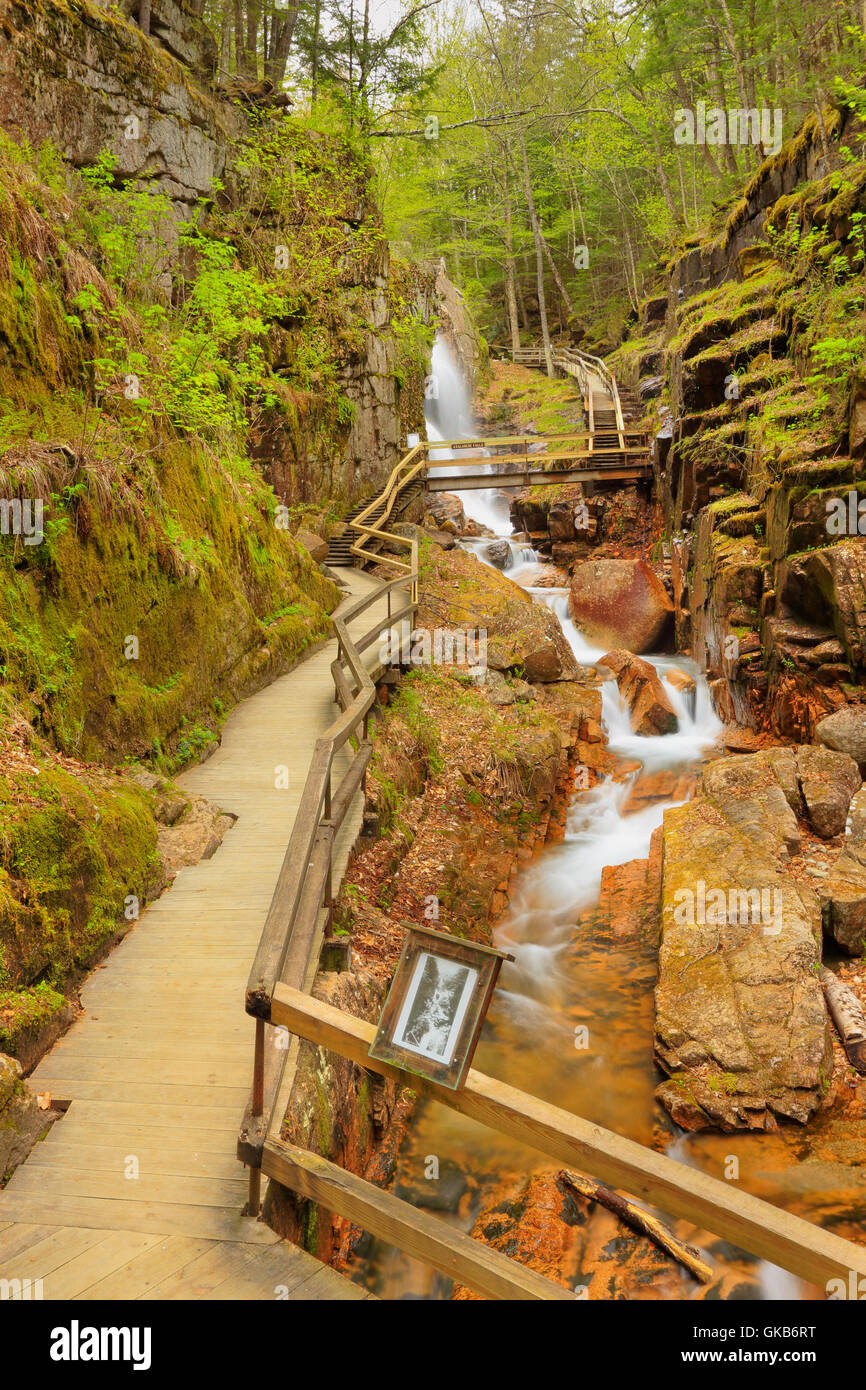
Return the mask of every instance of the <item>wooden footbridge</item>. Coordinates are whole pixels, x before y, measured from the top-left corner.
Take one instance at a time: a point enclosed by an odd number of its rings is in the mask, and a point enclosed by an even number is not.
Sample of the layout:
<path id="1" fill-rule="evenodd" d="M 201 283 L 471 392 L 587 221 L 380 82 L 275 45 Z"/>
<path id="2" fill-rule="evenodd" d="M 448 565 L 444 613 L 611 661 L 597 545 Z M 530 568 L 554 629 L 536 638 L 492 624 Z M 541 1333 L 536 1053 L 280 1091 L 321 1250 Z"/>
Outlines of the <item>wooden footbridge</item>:
<path id="1" fill-rule="evenodd" d="M 420 493 L 531 487 L 580 482 L 588 489 L 652 481 L 652 471 L 648 435 L 631 423 L 638 408 L 636 398 L 622 392 L 616 380 L 602 360 L 574 349 L 554 348 L 553 355 L 557 369 L 577 380 L 583 409 L 583 422 L 573 430 L 550 433 L 417 441 L 399 465 L 382 496 L 357 507 L 349 515 L 346 530 L 331 541 L 328 561 L 333 564 L 354 564 L 360 558 L 352 528 L 362 522 L 368 525 L 368 545 L 375 550 L 385 542 L 375 535 L 375 527 L 387 517 L 397 518 L 401 510 Z M 513 354 L 514 360 L 527 366 L 544 366 L 541 348 L 524 348 Z"/>
<path id="2" fill-rule="evenodd" d="M 426 487 L 430 492 L 498 487 L 519 487 L 562 484 L 565 480 L 591 484 L 641 481 L 652 477 L 647 434 L 631 425 L 632 400 L 623 398 L 615 378 L 602 360 L 572 349 L 555 348 L 552 355 L 556 368 L 577 381 L 583 405 L 584 424 L 576 431 L 530 435 L 439 441 L 427 444 Z M 541 348 L 526 348 L 511 354 L 516 362 L 539 367 L 545 365 Z M 461 454 L 485 458 L 482 464 L 462 463 Z"/>
<path id="3" fill-rule="evenodd" d="M 361 789 L 372 749 L 368 724 L 375 707 L 381 638 L 418 609 L 418 543 L 390 529 L 402 499 L 428 466 L 425 448 L 416 445 L 394 470 L 384 490 L 351 521 L 353 567 L 340 572 L 352 595 L 334 615 L 335 638 L 230 715 L 219 751 L 179 780 L 239 817 L 213 858 L 183 871 L 82 989 L 83 1015 L 41 1061 L 30 1081 L 66 1111 L 0 1194 L 0 1298 L 95 1299 L 337 1300 L 372 1296 L 278 1235 L 259 1219 L 264 1181 L 275 1181 L 493 1299 L 570 1300 L 575 1294 L 320 1155 L 284 1141 L 281 1129 L 302 1045 L 327 1049 L 531 1146 L 552 1160 L 588 1174 L 817 1285 L 866 1273 L 866 1250 L 722 1182 L 474 1070 L 462 1091 L 448 1091 L 368 1056 L 374 1026 L 316 1001 L 310 993 L 331 919 L 333 896 L 361 821 Z M 361 568 L 373 560 L 390 565 L 394 578 L 372 579 Z M 289 768 L 289 790 L 274 786 L 278 767 Z"/>

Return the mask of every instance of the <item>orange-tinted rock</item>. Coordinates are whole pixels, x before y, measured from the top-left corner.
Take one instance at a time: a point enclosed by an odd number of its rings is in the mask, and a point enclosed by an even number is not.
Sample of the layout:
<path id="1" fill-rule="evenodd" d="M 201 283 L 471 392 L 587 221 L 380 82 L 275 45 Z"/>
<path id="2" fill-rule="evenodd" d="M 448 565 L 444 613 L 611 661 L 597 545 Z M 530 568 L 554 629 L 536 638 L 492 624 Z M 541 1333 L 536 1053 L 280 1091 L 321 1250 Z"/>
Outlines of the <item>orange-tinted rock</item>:
<path id="1" fill-rule="evenodd" d="M 615 939 L 656 935 L 659 919 L 659 900 L 661 884 L 661 866 L 662 836 L 660 827 L 653 833 L 649 858 L 630 861 L 624 864 L 607 866 L 603 869 L 600 888 L 599 913 Z"/>
<path id="2" fill-rule="evenodd" d="M 670 699 L 654 667 L 630 651 L 615 650 L 606 654 L 599 663 L 614 673 L 620 693 L 630 709 L 632 727 L 636 733 L 647 736 L 677 732 L 678 719 Z"/>
<path id="3" fill-rule="evenodd" d="M 520 581 L 523 586 L 541 588 L 563 588 L 568 585 L 569 579 L 567 571 L 555 565 L 543 564 L 533 564 L 521 569 Z"/>
<path id="4" fill-rule="evenodd" d="M 686 672 L 674 666 L 665 673 L 665 681 L 677 691 L 683 698 L 690 713 L 694 717 L 697 687 L 694 678 Z"/>
<path id="5" fill-rule="evenodd" d="M 643 560 L 604 559 L 587 561 L 574 568 L 570 589 L 570 610 L 574 621 L 588 641 L 640 653 L 657 649 L 673 611 L 673 604 L 663 585 L 649 565 Z"/>

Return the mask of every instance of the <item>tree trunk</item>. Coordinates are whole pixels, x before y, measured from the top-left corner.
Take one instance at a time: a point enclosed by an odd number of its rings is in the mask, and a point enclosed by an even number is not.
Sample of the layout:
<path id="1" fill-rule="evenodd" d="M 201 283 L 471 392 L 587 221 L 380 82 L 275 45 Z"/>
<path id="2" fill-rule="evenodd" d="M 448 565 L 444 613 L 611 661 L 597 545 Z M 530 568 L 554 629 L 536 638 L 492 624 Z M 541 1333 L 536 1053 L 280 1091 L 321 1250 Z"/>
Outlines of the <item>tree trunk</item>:
<path id="1" fill-rule="evenodd" d="M 150 35 L 151 15 L 151 0 L 140 0 L 138 15 L 138 23 L 142 33 L 146 35 Z"/>
<path id="2" fill-rule="evenodd" d="M 321 9 L 321 0 L 316 0 L 312 52 L 311 91 L 311 107 L 315 108 L 317 97 L 318 55 Z"/>
<path id="3" fill-rule="evenodd" d="M 660 11 L 658 0 L 655 0 L 654 13 L 655 24 L 668 56 L 680 101 L 684 109 L 693 110 L 693 103 L 681 70 L 674 56 L 675 49 L 670 41 L 664 16 Z M 703 157 L 711 173 L 716 177 L 721 177 L 721 172 L 709 146 L 705 143 L 700 146 Z"/>
<path id="4" fill-rule="evenodd" d="M 683 1242 L 654 1215 L 605 1185 L 569 1170 L 562 1170 L 559 1175 L 560 1181 L 582 1197 L 599 1202 L 609 1210 L 622 1222 L 648 1238 L 660 1248 L 686 1267 L 696 1279 L 705 1284 L 710 1283 L 715 1276 L 715 1271 L 704 1259 L 701 1251 Z"/>
<path id="5" fill-rule="evenodd" d="M 821 965 L 819 975 L 829 1011 L 852 1066 L 862 1074 L 866 1074 L 866 1016 L 857 996 L 833 971 Z"/>
<path id="6" fill-rule="evenodd" d="M 231 34 L 232 30 L 231 17 L 231 6 L 224 2 L 221 19 L 219 72 L 219 77 L 224 77 L 230 72 L 231 52 Z"/>
<path id="7" fill-rule="evenodd" d="M 275 90 L 279 90 L 283 85 L 291 43 L 299 12 L 299 4 L 289 8 L 285 18 L 278 22 L 275 16 L 272 24 L 268 57 L 265 67 L 265 75 L 273 82 Z"/>
<path id="8" fill-rule="evenodd" d="M 716 105 L 726 111 L 728 106 L 723 74 L 718 27 L 709 6 L 705 6 L 705 12 L 711 35 L 712 47 L 712 57 L 707 61 L 711 87 Z M 723 147 L 724 159 L 729 172 L 735 175 L 740 173 L 733 147 L 727 140 Z"/>
<path id="9" fill-rule="evenodd" d="M 525 133 L 521 127 L 519 134 L 524 191 L 535 247 L 537 293 L 542 342 L 547 373 L 550 378 L 554 377 L 555 371 L 551 347 L 544 281 L 544 244 L 531 183 Z"/>
<path id="10" fill-rule="evenodd" d="M 521 276 L 515 275 L 515 294 L 518 306 L 521 324 L 524 331 L 529 331 L 529 322 L 527 309 L 523 292 L 523 284 Z"/>
<path id="11" fill-rule="evenodd" d="M 515 283 L 515 274 L 513 250 L 513 222 L 507 158 L 504 162 L 504 200 L 505 222 L 504 234 L 505 242 L 505 289 L 506 305 L 512 350 L 516 352 L 520 345 L 520 341 Z"/>
<path id="12" fill-rule="evenodd" d="M 244 35 L 242 0 L 233 0 L 233 8 L 235 39 L 235 60 L 236 70 L 240 75 L 246 71 L 246 55 Z"/>
<path id="13" fill-rule="evenodd" d="M 548 261 L 556 287 L 568 318 L 574 317 L 575 312 L 573 304 L 557 267 L 550 246 L 542 235 L 542 245 Z"/>
<path id="14" fill-rule="evenodd" d="M 260 0 L 247 0 L 246 19 L 245 68 L 247 74 L 254 79 L 258 77 L 258 42 L 260 11 Z"/>

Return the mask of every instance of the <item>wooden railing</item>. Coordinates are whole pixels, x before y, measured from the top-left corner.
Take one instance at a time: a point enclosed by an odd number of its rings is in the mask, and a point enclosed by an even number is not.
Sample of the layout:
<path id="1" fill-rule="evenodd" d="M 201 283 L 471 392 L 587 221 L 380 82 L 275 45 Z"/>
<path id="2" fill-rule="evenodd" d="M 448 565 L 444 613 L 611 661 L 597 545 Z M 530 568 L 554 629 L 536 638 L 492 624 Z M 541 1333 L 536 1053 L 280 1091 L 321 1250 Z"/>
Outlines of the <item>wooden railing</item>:
<path id="1" fill-rule="evenodd" d="M 615 417 L 615 427 L 622 450 L 625 423 L 616 379 L 602 359 L 575 348 L 552 347 L 551 354 L 554 365 L 578 380 L 590 424 L 590 432 L 594 433 L 592 389 L 590 377 L 593 373 L 600 381 L 605 392 L 610 396 Z M 503 345 L 497 345 L 496 350 L 511 357 L 515 363 L 541 367 L 545 361 L 543 347 L 512 349 Z"/>
<path id="2" fill-rule="evenodd" d="M 866 1277 L 866 1248 L 836 1235 L 721 1180 L 472 1069 L 462 1090 L 449 1090 L 369 1055 L 375 1026 L 298 992 L 278 985 L 273 1002 L 273 1017 L 296 1035 L 411 1089 L 539 1152 L 555 1162 L 580 1171 L 643 1200 L 821 1288 L 840 1277 L 848 1288 L 851 1273 Z M 264 1165 L 267 1174 L 390 1243 L 450 1273 L 478 1291 L 497 1298 L 571 1297 L 575 1295 L 510 1261 L 512 1271 L 498 1264 L 492 1272 L 487 1260 L 497 1255 L 439 1221 L 431 1235 L 428 1218 L 397 1198 L 317 1157 L 270 1138 L 265 1146 Z M 510 1294 L 492 1281 L 504 1277 L 513 1281 Z"/>
<path id="3" fill-rule="evenodd" d="M 417 606 L 418 557 L 417 542 L 366 524 L 364 520 L 376 508 L 387 518 L 400 491 L 416 474 L 411 452 L 394 470 L 382 495 L 352 523 L 362 536 L 356 552 L 366 557 L 363 546 L 373 535 L 408 553 L 408 560 L 382 557 L 400 572 L 397 578 L 382 582 L 333 621 L 339 649 L 330 670 L 342 712 L 317 741 L 295 817 L 294 825 L 248 980 L 245 1008 L 256 1020 L 252 1089 L 238 1139 L 238 1158 L 249 1167 L 248 1214 L 257 1215 L 260 1207 L 262 1154 L 267 1136 L 282 1120 L 278 1103 L 284 1092 L 284 1076 L 293 1070 L 298 1048 L 286 1048 L 271 1023 L 271 1002 L 278 982 L 301 990 L 312 987 L 325 926 L 331 924 L 333 912 L 332 858 L 337 834 L 364 780 L 373 745 L 368 740 L 368 716 L 376 698 L 376 687 L 362 656 L 394 624 L 415 614 Z M 388 610 L 360 635 L 352 635 L 351 624 L 385 597 Z M 335 789 L 332 784 L 336 756 L 348 745 L 353 749 L 351 761 Z M 401 592 L 406 601 L 394 610 L 391 595 Z"/>

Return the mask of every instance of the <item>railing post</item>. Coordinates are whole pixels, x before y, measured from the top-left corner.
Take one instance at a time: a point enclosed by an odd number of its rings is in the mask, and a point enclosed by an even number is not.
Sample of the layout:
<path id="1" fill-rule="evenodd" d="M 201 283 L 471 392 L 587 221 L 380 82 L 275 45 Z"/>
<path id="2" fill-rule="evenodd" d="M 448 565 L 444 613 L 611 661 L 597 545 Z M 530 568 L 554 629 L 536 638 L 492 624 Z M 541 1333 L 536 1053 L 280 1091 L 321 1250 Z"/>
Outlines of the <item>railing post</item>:
<path id="1" fill-rule="evenodd" d="M 250 1112 L 253 1117 L 262 1116 L 264 1101 L 264 1065 L 265 1023 L 263 1019 L 257 1017 L 256 1024 L 253 1081 Z M 249 1216 L 258 1217 L 261 1201 L 261 1168 L 251 1166 L 249 1170 L 249 1182 L 247 1212 Z"/>

